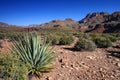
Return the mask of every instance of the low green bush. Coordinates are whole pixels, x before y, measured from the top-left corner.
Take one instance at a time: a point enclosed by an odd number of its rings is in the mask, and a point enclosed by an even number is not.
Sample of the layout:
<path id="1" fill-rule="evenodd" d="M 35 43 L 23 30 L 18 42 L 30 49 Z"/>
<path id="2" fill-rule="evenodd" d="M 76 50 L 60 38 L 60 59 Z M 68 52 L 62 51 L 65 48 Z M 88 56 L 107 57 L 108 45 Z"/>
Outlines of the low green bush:
<path id="1" fill-rule="evenodd" d="M 26 66 L 28 71 L 28 75 L 29 77 L 32 76 L 37 76 L 35 77 L 40 78 L 43 74 L 44 73 L 51 71 L 52 68 L 53 70 L 53 67 L 51 63 L 53 62 L 56 57 L 56 55 L 52 52 L 54 51 L 53 48 L 49 48 L 49 44 L 46 43 L 46 39 L 44 38 L 41 40 L 40 36 L 36 33 L 31 33 L 27 34 L 24 34 L 23 37 L 21 35 L 17 35 L 19 36 L 17 37 L 19 41 L 17 43 L 16 40 L 13 39 L 11 49 L 12 52 L 19 56 L 19 60 L 23 62 L 22 66 L 23 65 Z M 23 80 L 25 79 L 20 79 Z M 18 80 L 20 80 L 19 78 Z"/>
<path id="2" fill-rule="evenodd" d="M 102 34 L 95 33 L 91 33 L 89 34 L 92 39 L 93 39 L 100 36 Z"/>
<path id="3" fill-rule="evenodd" d="M 90 35 L 88 33 L 84 33 L 83 36 L 83 38 L 87 39 L 91 39 Z"/>
<path id="4" fill-rule="evenodd" d="M 113 42 L 117 41 L 117 38 L 113 36 L 109 36 L 108 38 Z"/>
<path id="5" fill-rule="evenodd" d="M 97 37 L 93 39 L 93 40 L 97 46 L 97 47 L 101 48 L 105 48 L 113 46 L 112 45 L 112 43 L 110 39 L 109 38 L 101 37 Z"/>
<path id="6" fill-rule="evenodd" d="M 65 35 L 61 36 L 61 37 L 59 41 L 59 45 L 68 45 L 72 43 L 74 39 L 73 38 L 72 36 L 68 35 Z"/>
<path id="7" fill-rule="evenodd" d="M 5 34 L 4 33 L 0 33 L 0 39 L 4 39 L 5 38 Z"/>
<path id="8" fill-rule="evenodd" d="M 94 42 L 93 41 L 82 38 L 80 39 L 79 40 L 76 44 L 75 43 L 74 49 L 80 51 L 86 50 L 87 51 L 94 51 L 96 48 L 96 46 Z"/>
<path id="9" fill-rule="evenodd" d="M 117 38 L 112 34 L 102 34 L 101 37 L 104 37 L 112 41 L 113 42 L 117 41 Z"/>
<path id="10" fill-rule="evenodd" d="M 26 80 L 27 78 L 27 72 L 28 74 L 27 68 L 23 65 L 22 64 L 22 63 L 17 56 L 16 57 L 14 53 L 14 55 L 12 54 L 7 55 L 0 53 L 0 80 L 2 79 L 3 80 Z"/>
<path id="11" fill-rule="evenodd" d="M 2 48 L 2 44 L 3 40 L 0 40 L 0 48 Z"/>
<path id="12" fill-rule="evenodd" d="M 52 43 L 50 44 L 55 45 L 59 44 L 59 41 L 60 37 L 59 36 L 54 34 L 49 34 L 51 35 L 47 35 L 47 39 L 46 42 L 48 43 Z"/>

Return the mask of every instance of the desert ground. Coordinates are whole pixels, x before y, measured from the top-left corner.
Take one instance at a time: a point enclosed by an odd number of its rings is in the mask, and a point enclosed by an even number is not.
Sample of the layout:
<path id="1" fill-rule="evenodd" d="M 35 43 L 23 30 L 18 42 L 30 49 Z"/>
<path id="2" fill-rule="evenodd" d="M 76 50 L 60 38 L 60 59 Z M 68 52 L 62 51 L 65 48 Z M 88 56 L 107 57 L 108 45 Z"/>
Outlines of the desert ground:
<path id="1" fill-rule="evenodd" d="M 75 51 L 72 49 L 75 44 L 78 40 L 78 38 L 74 38 L 74 42 L 70 45 L 61 45 L 50 46 L 52 47 L 56 48 L 55 49 L 54 53 L 57 54 L 57 58 L 55 60 L 52 64 L 53 64 L 54 68 L 51 72 L 47 73 L 44 73 L 40 80 L 120 80 L 120 58 L 112 56 L 111 55 L 107 50 L 112 49 L 110 48 L 98 48 L 94 51 L 91 52 L 87 51 Z M 3 43 L 3 48 L 0 48 L 0 51 L 6 53 L 6 55 L 9 51 L 9 45 L 10 43 L 6 40 L 4 40 Z"/>

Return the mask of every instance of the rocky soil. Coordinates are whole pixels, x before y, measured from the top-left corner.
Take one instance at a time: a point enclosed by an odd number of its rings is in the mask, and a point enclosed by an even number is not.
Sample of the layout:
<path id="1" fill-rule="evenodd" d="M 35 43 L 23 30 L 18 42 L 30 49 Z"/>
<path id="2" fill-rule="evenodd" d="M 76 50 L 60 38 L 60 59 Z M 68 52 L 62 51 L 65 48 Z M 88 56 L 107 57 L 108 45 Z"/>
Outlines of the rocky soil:
<path id="1" fill-rule="evenodd" d="M 120 58 L 117 58 L 110 55 L 111 54 L 107 52 L 106 49 L 101 49 L 97 48 L 95 51 L 91 52 L 83 51 L 85 52 L 77 51 L 72 51 L 72 46 L 73 48 L 74 44 L 77 40 L 77 38 L 76 38 L 73 44 L 69 46 L 54 46 L 56 50 L 55 51 L 55 52 L 58 56 L 53 64 L 54 65 L 54 69 L 49 73 L 45 73 L 43 77 L 42 76 L 41 80 L 120 80 Z"/>
<path id="2" fill-rule="evenodd" d="M 109 52 L 106 51 L 106 49 L 102 49 L 98 48 L 94 51 L 92 52 L 83 51 L 85 52 L 77 51 L 73 51 L 72 49 L 74 45 L 77 41 L 79 39 L 75 38 L 75 40 L 73 44 L 64 46 L 60 46 L 56 45 L 57 46 L 51 46 L 55 48 L 55 54 L 57 54 L 57 58 L 56 59 L 52 64 L 54 65 L 54 69 L 50 72 L 48 73 L 44 73 L 42 78 L 39 80 L 120 80 L 120 58 L 115 57 L 111 56 Z M 8 44 L 5 41 L 2 49 L 0 49 L 2 51 L 8 51 L 7 46 L 4 44 Z"/>

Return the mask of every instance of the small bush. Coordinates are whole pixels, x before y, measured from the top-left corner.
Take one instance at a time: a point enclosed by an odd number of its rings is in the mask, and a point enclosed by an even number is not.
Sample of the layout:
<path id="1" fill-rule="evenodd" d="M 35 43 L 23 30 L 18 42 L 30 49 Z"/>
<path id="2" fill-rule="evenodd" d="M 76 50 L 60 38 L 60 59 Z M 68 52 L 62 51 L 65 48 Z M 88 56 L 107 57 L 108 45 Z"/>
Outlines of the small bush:
<path id="1" fill-rule="evenodd" d="M 0 80 L 2 79 L 3 80 L 26 80 L 27 78 L 27 72 L 28 74 L 27 68 L 23 65 L 21 61 L 18 60 L 20 59 L 16 56 L 14 55 L 16 54 L 12 55 L 14 54 L 5 55 L 1 53 L 0 54 Z"/>
<path id="2" fill-rule="evenodd" d="M 117 41 L 117 38 L 113 36 L 109 36 L 109 39 L 113 42 Z"/>
<path id="3" fill-rule="evenodd" d="M 96 49 L 96 46 L 94 42 L 93 41 L 82 38 L 80 39 L 79 40 L 75 45 L 74 48 L 75 50 L 84 51 L 82 50 L 92 51 Z"/>
<path id="4" fill-rule="evenodd" d="M 4 39 L 5 38 L 5 34 L 4 33 L 0 33 L 0 39 Z"/>
<path id="5" fill-rule="evenodd" d="M 54 34 L 51 34 L 47 36 L 47 41 L 45 42 L 50 43 L 53 45 L 55 45 L 59 44 L 59 41 L 60 37 L 59 36 Z"/>
<path id="6" fill-rule="evenodd" d="M 120 34 L 118 33 L 117 32 L 116 37 L 120 37 Z"/>
<path id="7" fill-rule="evenodd" d="M 101 37 L 101 34 L 95 33 L 91 33 L 89 34 L 92 40 L 93 40 L 97 37 Z"/>
<path id="8" fill-rule="evenodd" d="M 117 38 L 112 34 L 102 34 L 101 37 L 104 37 L 108 39 L 113 42 L 117 41 Z"/>
<path id="9" fill-rule="evenodd" d="M 112 43 L 110 39 L 103 37 L 97 37 L 92 41 L 94 41 L 97 46 L 97 47 L 101 48 L 105 48 L 113 46 L 112 45 Z"/>
<path id="10" fill-rule="evenodd" d="M 46 39 L 44 37 L 43 40 L 41 40 L 39 35 L 36 33 L 31 33 L 27 34 L 24 34 L 23 37 L 23 39 L 21 35 L 17 35 L 19 36 L 17 37 L 19 41 L 17 43 L 16 40 L 13 39 L 12 45 L 13 44 L 11 47 L 11 51 L 15 53 L 19 56 L 20 61 L 24 62 L 23 63 L 22 65 L 26 66 L 28 71 L 29 71 L 28 74 L 28 76 L 34 75 L 35 76 L 38 78 L 40 78 L 41 77 L 43 73 L 48 72 L 52 69 L 53 69 L 53 67 L 51 63 L 53 62 L 56 56 L 53 52 L 53 48 L 49 48 L 49 44 L 46 43 Z M 20 79 L 23 80 L 25 79 Z M 18 80 L 20 80 L 19 78 Z"/>
<path id="11" fill-rule="evenodd" d="M 86 33 L 84 33 L 83 36 L 83 38 L 87 39 L 91 39 L 90 35 Z"/>
<path id="12" fill-rule="evenodd" d="M 2 48 L 2 44 L 3 40 L 0 40 L 0 48 Z"/>
<path id="13" fill-rule="evenodd" d="M 73 37 L 69 35 L 67 36 L 68 35 L 65 35 L 61 36 L 61 37 L 59 41 L 59 45 L 68 45 L 72 43 L 73 41 Z"/>

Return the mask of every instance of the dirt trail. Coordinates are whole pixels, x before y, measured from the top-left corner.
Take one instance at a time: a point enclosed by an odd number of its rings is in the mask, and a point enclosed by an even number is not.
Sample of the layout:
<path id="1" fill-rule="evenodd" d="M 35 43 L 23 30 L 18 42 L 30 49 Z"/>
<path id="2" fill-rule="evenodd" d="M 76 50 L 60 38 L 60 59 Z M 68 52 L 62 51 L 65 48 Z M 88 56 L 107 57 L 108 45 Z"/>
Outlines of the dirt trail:
<path id="1" fill-rule="evenodd" d="M 84 51 L 85 52 L 77 51 L 73 51 L 72 49 L 77 41 L 78 41 L 78 38 L 74 37 L 74 40 L 72 44 L 70 45 L 60 46 L 58 45 L 52 46 L 55 47 L 55 51 L 54 51 L 57 55 L 57 57 L 55 61 L 53 62 L 54 68 L 51 72 L 47 73 L 46 72 L 40 80 L 120 80 L 120 58 L 118 58 L 108 55 L 108 51 L 107 53 L 105 49 L 103 49 L 97 48 L 96 50 L 92 52 Z M 7 51 L 9 46 L 5 44 L 9 44 L 6 42 L 5 41 L 3 45 L 4 47 L 0 50 L 5 51 Z"/>
<path id="2" fill-rule="evenodd" d="M 77 37 L 72 37 L 74 38 L 74 42 L 73 40 L 72 44 L 68 45 L 60 45 L 62 46 L 58 45 L 60 46 L 56 46 L 54 47 L 66 48 L 73 48 L 76 43 L 77 43 L 78 39 Z"/>
<path id="3" fill-rule="evenodd" d="M 8 42 L 8 39 L 5 39 L 4 41 L 3 39 L 2 46 L 0 49 L 0 52 L 7 54 L 10 52 L 10 42 Z"/>
<path id="4" fill-rule="evenodd" d="M 79 39 L 75 37 L 73 43 L 71 45 L 59 46 L 58 45 L 54 46 L 55 48 L 55 52 L 58 56 L 53 64 L 54 65 L 54 69 L 49 73 L 46 74 L 45 72 L 44 76 L 40 79 L 43 80 L 120 80 L 120 59 L 115 57 L 109 56 L 105 49 L 99 49 L 99 48 L 92 52 L 83 51 L 85 52 L 77 51 L 72 51 L 71 47 L 72 48 L 73 48 L 75 44 L 78 40 Z"/>

